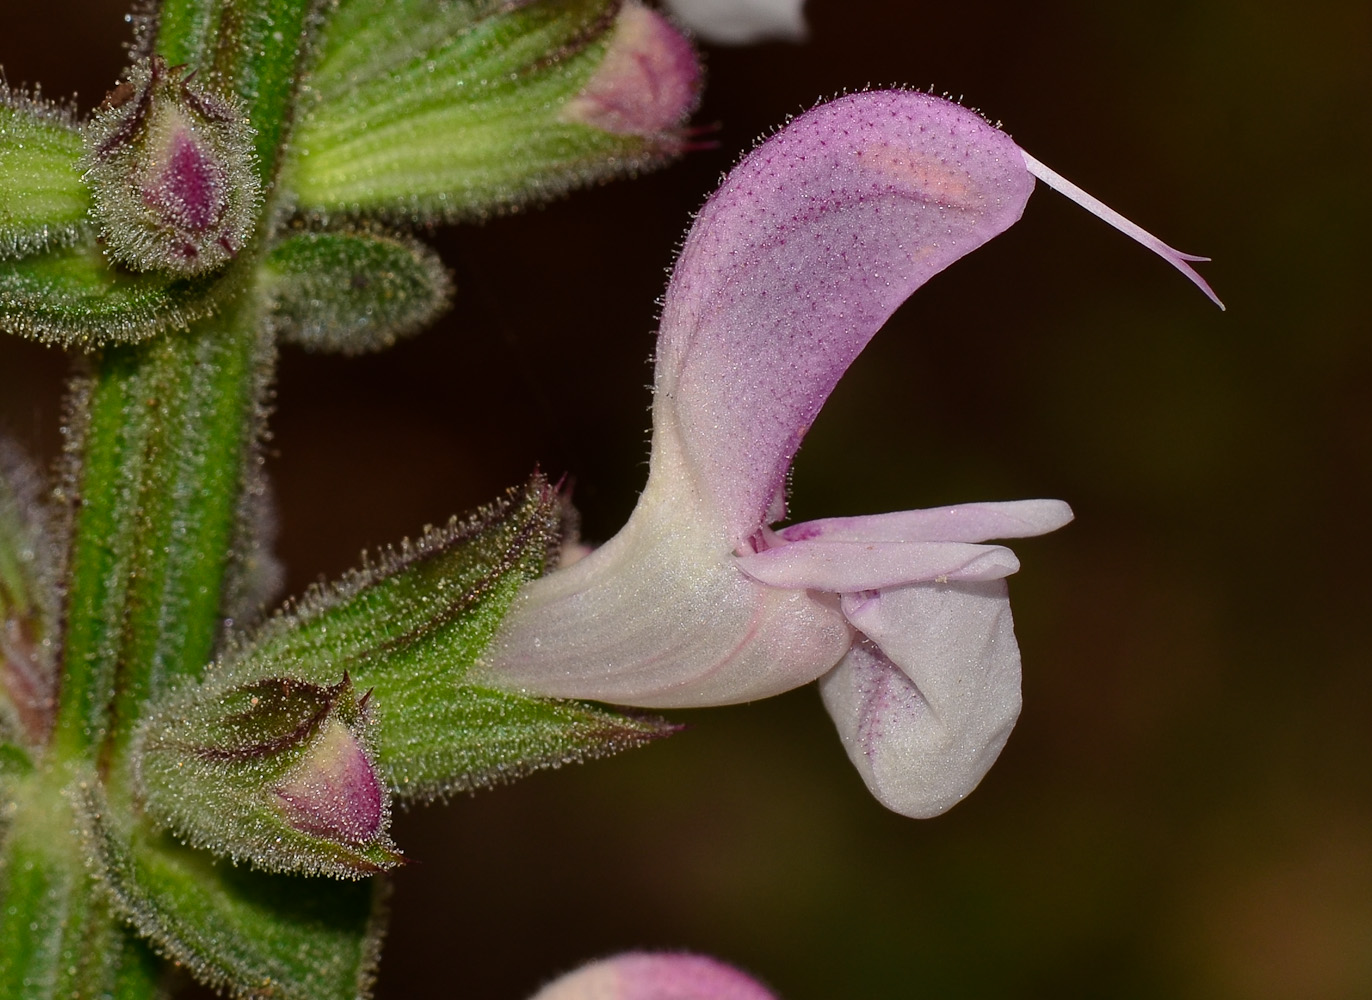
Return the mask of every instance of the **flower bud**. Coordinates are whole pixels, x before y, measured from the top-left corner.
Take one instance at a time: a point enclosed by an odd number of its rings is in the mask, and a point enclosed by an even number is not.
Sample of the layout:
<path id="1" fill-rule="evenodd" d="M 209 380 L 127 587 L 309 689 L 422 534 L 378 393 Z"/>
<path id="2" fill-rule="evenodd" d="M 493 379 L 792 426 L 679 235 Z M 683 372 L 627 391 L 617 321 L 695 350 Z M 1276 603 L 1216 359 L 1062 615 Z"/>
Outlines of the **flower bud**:
<path id="1" fill-rule="evenodd" d="M 253 131 L 236 102 L 193 85 L 193 76 L 155 56 L 133 65 L 126 80 L 108 95 L 86 128 L 84 165 L 107 255 L 136 271 L 167 271 L 183 275 L 201 274 L 221 267 L 239 252 L 251 236 L 261 195 L 252 140 Z"/>
<path id="2" fill-rule="evenodd" d="M 385 817 L 385 792 L 362 746 L 345 724 L 335 719 L 331 720 L 297 767 L 275 791 L 281 811 L 291 825 L 302 832 L 350 844 L 365 844 L 380 833 Z"/>
<path id="3" fill-rule="evenodd" d="M 271 677 L 243 684 L 218 693 L 202 687 L 192 689 L 146 723 L 137 745 L 139 775 L 148 812 L 194 844 L 267 869 L 357 877 L 393 867 L 400 858 L 388 836 L 389 798 L 366 745 L 368 695 L 359 699 L 347 674 L 339 683 L 325 687 L 289 677 Z"/>

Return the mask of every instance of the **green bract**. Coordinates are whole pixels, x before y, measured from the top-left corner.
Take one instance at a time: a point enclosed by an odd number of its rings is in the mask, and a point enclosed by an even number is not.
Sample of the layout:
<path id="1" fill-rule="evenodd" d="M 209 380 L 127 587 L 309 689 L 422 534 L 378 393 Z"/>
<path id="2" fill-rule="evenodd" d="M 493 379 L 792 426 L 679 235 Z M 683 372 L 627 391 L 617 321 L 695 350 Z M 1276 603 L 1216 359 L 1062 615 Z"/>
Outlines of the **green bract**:
<path id="1" fill-rule="evenodd" d="M 169 958 L 189 970 L 200 982 L 242 998 L 282 1000 L 323 1000 L 365 997 L 370 994 L 384 926 L 385 883 L 379 880 L 352 882 L 267 874 L 250 868 L 217 862 L 212 855 L 185 847 L 143 823 L 123 828 L 93 800 L 85 803 L 86 838 L 83 845 L 90 854 L 119 914 Z"/>
<path id="2" fill-rule="evenodd" d="M 307 97 L 286 170 L 286 179 L 300 210 L 321 215 L 379 213 L 389 218 L 419 220 L 476 218 L 562 193 L 573 186 L 647 166 L 679 151 L 680 135 L 667 127 L 648 134 L 620 134 L 588 126 L 566 112 L 602 64 L 617 27 L 617 0 L 580 0 L 514 4 L 483 0 L 401 0 L 378 11 L 369 0 L 345 0 L 323 32 L 319 58 L 306 80 Z"/>
<path id="3" fill-rule="evenodd" d="M 271 322 L 279 338 L 313 350 L 332 350 L 352 354 L 383 349 L 404 335 L 418 331 L 448 305 L 451 288 L 446 271 L 434 253 L 416 241 L 380 233 L 302 232 L 289 236 L 272 249 L 263 263 L 260 281 L 271 301 Z"/>
<path id="4" fill-rule="evenodd" d="M 236 285 L 231 276 L 216 281 L 212 278 L 185 278 L 154 272 L 133 275 L 109 261 L 92 239 L 74 245 L 10 261 L 0 261 L 0 329 L 64 347 L 93 348 L 109 343 L 136 343 L 168 331 L 184 330 L 194 321 L 211 314 Z"/>

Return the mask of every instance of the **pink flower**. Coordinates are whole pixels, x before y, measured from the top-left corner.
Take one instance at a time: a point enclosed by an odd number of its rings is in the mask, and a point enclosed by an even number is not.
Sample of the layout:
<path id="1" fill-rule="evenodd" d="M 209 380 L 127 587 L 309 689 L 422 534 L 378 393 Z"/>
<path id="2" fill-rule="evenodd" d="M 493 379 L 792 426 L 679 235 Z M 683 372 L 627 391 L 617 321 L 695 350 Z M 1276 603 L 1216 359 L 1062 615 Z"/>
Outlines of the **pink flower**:
<path id="1" fill-rule="evenodd" d="M 1019 712 L 1019 664 L 1004 579 L 1019 567 L 1012 552 L 988 540 L 1042 534 L 1068 523 L 1072 512 L 1059 500 L 1029 500 L 826 520 L 771 530 L 785 514 L 785 477 L 800 443 L 837 381 L 892 312 L 923 282 L 1015 223 L 1043 169 L 999 130 L 960 106 L 920 92 L 869 92 L 840 99 L 801 116 L 742 161 L 698 214 L 665 295 L 656 364 L 649 480 L 627 525 L 602 548 L 530 585 L 515 603 L 481 668 L 491 683 L 542 694 L 648 707 L 720 705 L 767 697 L 820 678 L 825 702 L 859 771 L 882 803 L 909 816 L 932 816 L 949 808 L 976 787 L 1004 744 Z M 1179 268 L 1192 259 L 1166 249 Z"/>
<path id="2" fill-rule="evenodd" d="M 775 1000 L 774 996 L 755 981 L 732 967 L 707 957 L 687 954 L 651 953 L 627 953 L 591 963 L 551 983 L 538 992 L 531 1000 Z"/>

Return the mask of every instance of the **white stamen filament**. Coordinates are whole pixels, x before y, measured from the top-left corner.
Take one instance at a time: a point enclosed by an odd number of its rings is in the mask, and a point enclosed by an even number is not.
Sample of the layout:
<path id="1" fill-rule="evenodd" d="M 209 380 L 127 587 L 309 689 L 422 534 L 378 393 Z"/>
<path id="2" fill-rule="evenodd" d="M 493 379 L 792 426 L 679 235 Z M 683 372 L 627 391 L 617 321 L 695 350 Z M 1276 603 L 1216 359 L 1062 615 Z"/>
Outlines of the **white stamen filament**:
<path id="1" fill-rule="evenodd" d="M 1059 174 L 1021 149 L 1021 154 L 1030 174 L 1165 259 L 1185 275 L 1198 287 L 1223 311 L 1225 306 L 1202 276 L 1189 263 L 1207 261 L 1211 258 L 1183 253 L 1168 245 Z"/>

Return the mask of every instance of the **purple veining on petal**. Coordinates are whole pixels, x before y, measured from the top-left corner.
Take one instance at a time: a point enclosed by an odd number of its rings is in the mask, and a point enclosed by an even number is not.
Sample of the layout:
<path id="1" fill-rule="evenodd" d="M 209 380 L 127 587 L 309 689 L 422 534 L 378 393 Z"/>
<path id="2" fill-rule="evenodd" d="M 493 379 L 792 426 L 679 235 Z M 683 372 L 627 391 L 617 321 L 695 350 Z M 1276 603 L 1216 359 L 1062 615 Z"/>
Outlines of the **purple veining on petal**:
<path id="1" fill-rule="evenodd" d="M 857 724 L 854 735 L 857 748 L 866 758 L 881 753 L 883 741 L 900 724 L 897 720 L 903 718 L 907 722 L 928 711 L 928 706 L 913 683 L 874 643 L 864 637 L 855 643 L 849 654 L 857 698 Z"/>
<path id="2" fill-rule="evenodd" d="M 655 428 L 680 434 L 687 460 L 709 491 L 731 542 L 737 547 L 763 523 L 800 441 L 843 372 L 894 310 L 931 276 L 1017 221 L 1034 183 L 1011 139 L 965 108 L 927 94 L 876 91 L 842 98 L 801 116 L 745 159 L 701 211 L 681 253 L 665 299 L 656 373 Z"/>

